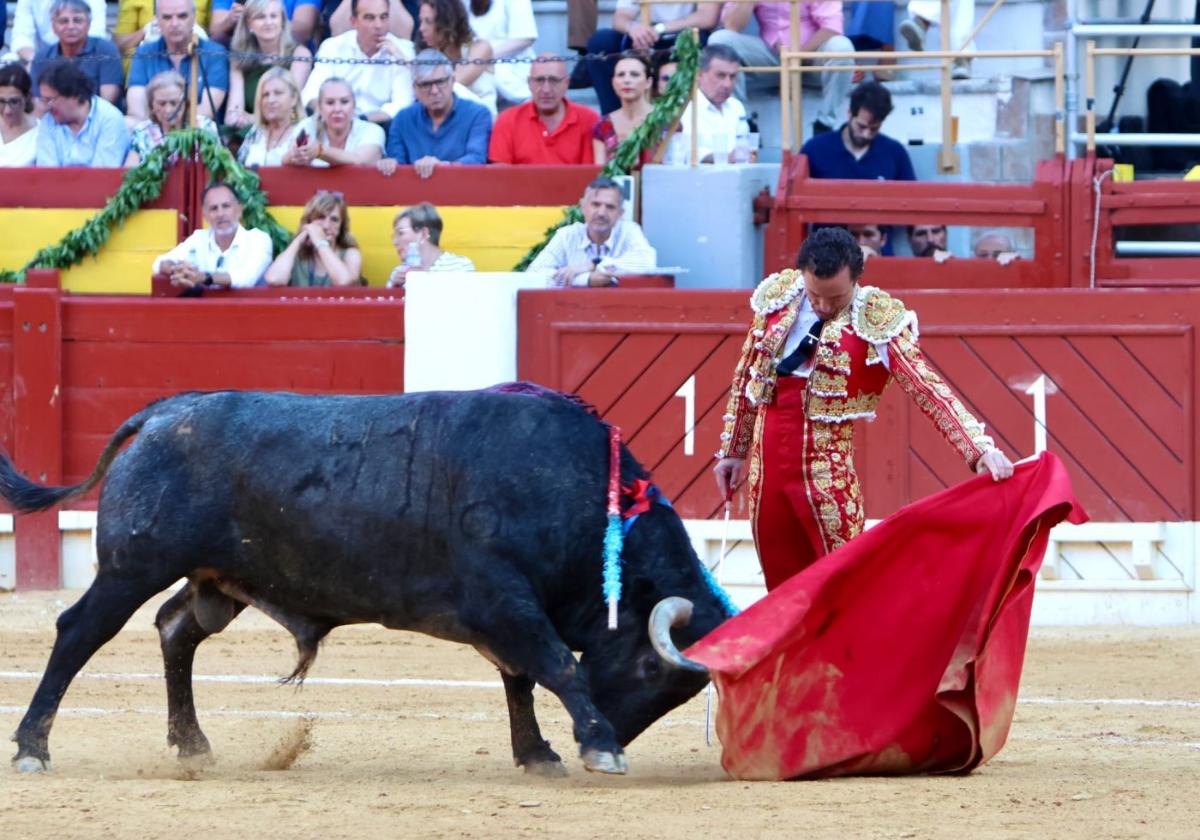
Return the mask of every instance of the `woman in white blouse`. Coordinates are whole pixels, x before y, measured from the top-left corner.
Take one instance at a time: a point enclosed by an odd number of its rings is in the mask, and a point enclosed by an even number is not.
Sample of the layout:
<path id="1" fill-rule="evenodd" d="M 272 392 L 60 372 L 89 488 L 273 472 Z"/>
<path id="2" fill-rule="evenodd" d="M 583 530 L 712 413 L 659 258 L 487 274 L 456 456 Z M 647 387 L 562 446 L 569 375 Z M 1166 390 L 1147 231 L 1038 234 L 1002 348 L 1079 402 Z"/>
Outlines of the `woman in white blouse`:
<path id="1" fill-rule="evenodd" d="M 293 145 L 283 157 L 283 163 L 290 165 L 324 167 L 343 165 L 372 165 L 382 158 L 385 139 L 382 127 L 376 123 L 356 118 L 356 103 L 354 93 L 348 82 L 334 76 L 323 82 L 318 91 L 315 114 L 304 121 Z"/>
<path id="2" fill-rule="evenodd" d="M 490 44 L 495 59 L 519 58 L 530 59 L 535 57 L 533 46 L 539 35 L 531 0 L 470 0 L 467 5 L 470 27 L 477 36 Z M 501 63 L 494 64 L 495 87 L 501 100 L 518 103 L 529 99 L 528 77 L 530 64 L 523 62 Z"/>
<path id="3" fill-rule="evenodd" d="M 31 95 L 31 79 L 20 63 L 11 63 L 0 67 L 0 167 L 26 167 L 34 165 L 38 133 L 38 122 L 32 117 L 33 103 Z"/>
<path id="4" fill-rule="evenodd" d="M 300 92 L 290 71 L 282 67 L 274 67 L 267 71 L 259 81 L 255 104 L 255 126 L 245 138 L 238 155 L 239 160 L 245 167 L 281 166 L 285 155 L 293 145 L 300 132 Z"/>

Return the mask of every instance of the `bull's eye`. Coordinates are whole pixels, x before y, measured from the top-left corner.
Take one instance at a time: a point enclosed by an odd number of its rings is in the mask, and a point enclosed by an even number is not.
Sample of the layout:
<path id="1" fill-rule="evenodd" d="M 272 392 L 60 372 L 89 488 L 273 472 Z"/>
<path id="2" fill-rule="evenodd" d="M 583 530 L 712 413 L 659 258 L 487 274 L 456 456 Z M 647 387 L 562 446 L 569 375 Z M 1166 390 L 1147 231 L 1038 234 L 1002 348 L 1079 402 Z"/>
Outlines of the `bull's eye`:
<path id="1" fill-rule="evenodd" d="M 638 670 L 640 678 L 644 680 L 652 680 L 657 678 L 661 672 L 662 662 L 656 653 L 651 653 L 640 657 Z"/>

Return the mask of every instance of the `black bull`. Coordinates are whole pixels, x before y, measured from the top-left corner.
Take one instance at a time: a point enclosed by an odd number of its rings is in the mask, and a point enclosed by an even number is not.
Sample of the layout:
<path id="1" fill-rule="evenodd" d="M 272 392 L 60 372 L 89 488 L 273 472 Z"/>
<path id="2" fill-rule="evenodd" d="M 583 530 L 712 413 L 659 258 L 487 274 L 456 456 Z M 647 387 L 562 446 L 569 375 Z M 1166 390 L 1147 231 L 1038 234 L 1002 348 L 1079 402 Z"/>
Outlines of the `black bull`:
<path id="1" fill-rule="evenodd" d="M 185 759 L 211 752 L 195 714 L 191 669 L 196 647 L 250 604 L 270 615 L 295 636 L 300 659 L 292 678 L 303 679 L 323 637 L 339 625 L 370 622 L 472 645 L 499 667 L 507 696 L 514 761 L 528 771 L 561 774 L 562 761 L 541 736 L 532 706 L 535 682 L 557 695 L 569 713 L 586 768 L 624 773 L 623 746 L 657 719 L 698 692 L 708 679 L 679 656 L 670 639 L 671 624 L 688 644 L 722 623 L 726 613 L 706 582 L 681 521 L 669 507 L 655 504 L 632 527 L 625 542 L 619 630 L 609 631 L 601 588 L 608 474 L 608 429 L 583 406 L 559 394 L 480 392 L 368 397 L 319 396 L 242 392 L 180 395 L 148 406 L 117 429 L 90 477 L 75 487 L 46 488 L 28 481 L 0 454 L 0 493 L 19 511 L 40 510 L 87 492 L 104 478 L 97 523 L 98 575 L 86 594 L 58 618 L 56 642 L 37 692 L 15 735 L 17 769 L 41 770 L 49 764 L 48 735 L 60 701 L 74 676 L 144 602 L 182 577 L 189 580 L 157 613 L 168 696 L 168 739 Z M 622 484 L 646 475 L 644 469 L 622 448 Z M 655 606 L 674 595 L 694 603 L 690 623 L 678 598 L 657 609 L 658 639 L 647 625 Z"/>

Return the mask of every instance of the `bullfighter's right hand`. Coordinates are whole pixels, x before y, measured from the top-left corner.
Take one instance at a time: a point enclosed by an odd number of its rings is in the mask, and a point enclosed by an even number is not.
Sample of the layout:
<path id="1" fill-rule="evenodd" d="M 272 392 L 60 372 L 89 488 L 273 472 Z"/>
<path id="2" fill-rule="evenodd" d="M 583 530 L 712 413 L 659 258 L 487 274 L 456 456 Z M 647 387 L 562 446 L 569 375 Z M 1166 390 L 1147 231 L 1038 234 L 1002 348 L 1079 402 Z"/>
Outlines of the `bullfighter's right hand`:
<path id="1" fill-rule="evenodd" d="M 723 500 L 729 500 L 744 479 L 746 459 L 742 458 L 727 457 L 718 461 L 713 470 L 719 491 Z"/>

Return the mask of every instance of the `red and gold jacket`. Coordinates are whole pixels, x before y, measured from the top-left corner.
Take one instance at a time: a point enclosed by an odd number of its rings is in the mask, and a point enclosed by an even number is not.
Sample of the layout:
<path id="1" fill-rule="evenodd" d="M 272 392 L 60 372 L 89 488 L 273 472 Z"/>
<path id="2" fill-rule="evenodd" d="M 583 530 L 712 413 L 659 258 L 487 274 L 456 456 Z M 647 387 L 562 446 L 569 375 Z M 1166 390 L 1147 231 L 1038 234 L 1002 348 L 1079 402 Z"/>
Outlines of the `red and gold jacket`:
<path id="1" fill-rule="evenodd" d="M 995 445 L 980 422 L 973 417 L 925 361 L 919 349 L 917 317 L 897 299 L 876 287 L 860 286 L 847 310 L 824 324 L 806 390 L 806 415 L 811 422 L 837 424 L 874 418 L 876 405 L 893 377 L 972 469 L 981 455 Z M 766 277 L 750 297 L 754 318 L 733 377 L 718 457 L 746 458 L 752 449 L 757 409 L 771 404 L 784 345 L 804 300 L 803 273 L 791 269 Z"/>

